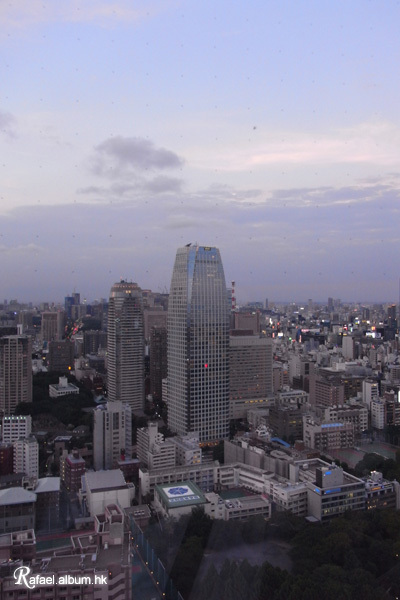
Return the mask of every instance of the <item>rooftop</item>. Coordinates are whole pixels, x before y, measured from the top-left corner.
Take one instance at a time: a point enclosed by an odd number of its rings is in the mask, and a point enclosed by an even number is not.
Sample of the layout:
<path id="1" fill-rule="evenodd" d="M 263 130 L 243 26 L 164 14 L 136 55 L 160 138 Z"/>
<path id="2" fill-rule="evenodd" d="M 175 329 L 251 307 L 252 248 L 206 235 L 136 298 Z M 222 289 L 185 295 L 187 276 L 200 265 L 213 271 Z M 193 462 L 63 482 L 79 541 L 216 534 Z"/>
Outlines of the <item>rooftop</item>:
<path id="1" fill-rule="evenodd" d="M 36 493 L 28 491 L 21 487 L 16 487 L 12 488 L 8 488 L 0 491 L 0 506 L 12 505 L 17 504 L 27 503 L 31 503 L 36 501 Z"/>

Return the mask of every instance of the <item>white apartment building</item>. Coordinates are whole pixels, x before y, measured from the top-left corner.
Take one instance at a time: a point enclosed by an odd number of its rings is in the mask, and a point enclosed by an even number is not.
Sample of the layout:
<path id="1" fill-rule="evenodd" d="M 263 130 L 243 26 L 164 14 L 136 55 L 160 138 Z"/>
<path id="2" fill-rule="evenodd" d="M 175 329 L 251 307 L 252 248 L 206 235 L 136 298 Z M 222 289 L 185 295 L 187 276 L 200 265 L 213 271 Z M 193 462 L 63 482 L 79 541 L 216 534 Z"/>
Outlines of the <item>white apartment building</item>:
<path id="1" fill-rule="evenodd" d="M 385 402 L 377 398 L 371 402 L 370 409 L 371 407 L 371 424 L 372 428 L 377 428 L 375 429 L 383 430 L 385 426 Z"/>
<path id="2" fill-rule="evenodd" d="M 369 409 L 370 409 L 372 402 L 378 400 L 379 396 L 379 389 L 377 381 L 370 379 L 365 379 L 362 383 L 362 399 Z"/>
<path id="3" fill-rule="evenodd" d="M 33 436 L 26 438 L 22 438 L 13 442 L 13 467 L 14 473 L 25 473 L 26 476 L 30 478 L 37 478 L 39 471 L 39 446 L 37 440 Z"/>
<path id="4" fill-rule="evenodd" d="M 131 419 L 132 412 L 130 406 L 117 401 L 115 402 L 109 402 L 105 405 L 101 405 L 94 410 L 93 451 L 94 467 L 96 471 L 113 468 L 121 457 L 131 458 L 132 438 L 132 423 Z"/>
<path id="5" fill-rule="evenodd" d="M 176 445 L 170 440 L 165 441 L 163 435 L 158 432 L 158 427 L 157 423 L 151 422 L 147 427 L 138 429 L 137 434 L 137 455 L 143 466 L 151 470 L 174 468 L 176 464 Z"/>

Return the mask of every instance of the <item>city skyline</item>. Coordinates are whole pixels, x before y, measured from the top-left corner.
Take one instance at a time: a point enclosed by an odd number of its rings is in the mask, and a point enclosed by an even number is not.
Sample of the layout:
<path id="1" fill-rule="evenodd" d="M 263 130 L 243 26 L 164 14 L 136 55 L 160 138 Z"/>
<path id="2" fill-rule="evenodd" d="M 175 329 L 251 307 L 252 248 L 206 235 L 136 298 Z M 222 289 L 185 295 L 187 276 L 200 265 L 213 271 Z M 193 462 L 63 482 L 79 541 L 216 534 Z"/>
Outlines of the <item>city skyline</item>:
<path id="1" fill-rule="evenodd" d="M 0 43 L 4 56 L 0 118 L 0 147 L 3 186 L 0 195 L 0 250 L 3 256 L 4 297 L 26 301 L 61 300 L 72 288 L 83 290 L 88 298 L 107 297 L 107 284 L 124 277 L 138 282 L 141 287 L 161 291 L 168 288 L 176 248 L 191 241 L 218 246 L 223 251 L 226 280 L 236 280 L 237 297 L 244 300 L 269 298 L 279 301 L 310 297 L 319 301 L 330 296 L 352 301 L 397 302 L 399 273 L 394 257 L 399 256 L 400 173 L 397 168 L 400 144 L 399 88 L 396 57 L 400 49 L 396 26 L 400 13 L 398 4 L 389 0 L 384 7 L 356 0 L 329 4 L 308 0 L 300 5 L 291 2 L 217 3 L 192 3 L 179 0 L 163 1 L 92 0 L 84 4 L 17 0 L 0 7 Z"/>

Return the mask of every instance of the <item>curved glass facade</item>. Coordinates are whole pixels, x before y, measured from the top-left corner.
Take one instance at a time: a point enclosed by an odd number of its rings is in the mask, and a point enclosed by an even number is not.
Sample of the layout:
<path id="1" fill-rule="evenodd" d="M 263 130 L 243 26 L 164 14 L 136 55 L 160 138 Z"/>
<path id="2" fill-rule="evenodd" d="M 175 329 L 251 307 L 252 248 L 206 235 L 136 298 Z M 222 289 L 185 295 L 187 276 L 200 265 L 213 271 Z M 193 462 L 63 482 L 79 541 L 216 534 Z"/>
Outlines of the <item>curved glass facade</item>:
<path id="1" fill-rule="evenodd" d="M 198 431 L 202 442 L 212 442 L 228 437 L 229 419 L 229 370 L 228 363 L 229 341 L 229 309 L 223 268 L 218 248 L 193 245 L 178 249 L 172 277 L 168 310 L 168 420 L 170 429 L 181 434 Z"/>

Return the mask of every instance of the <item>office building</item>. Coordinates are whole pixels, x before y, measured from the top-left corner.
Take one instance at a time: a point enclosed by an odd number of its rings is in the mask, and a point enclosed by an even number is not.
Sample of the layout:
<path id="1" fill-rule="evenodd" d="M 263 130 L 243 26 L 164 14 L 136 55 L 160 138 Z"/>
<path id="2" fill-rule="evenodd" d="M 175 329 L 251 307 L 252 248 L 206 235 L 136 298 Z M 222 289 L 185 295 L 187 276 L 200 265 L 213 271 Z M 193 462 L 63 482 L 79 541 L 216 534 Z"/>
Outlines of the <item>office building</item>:
<path id="1" fill-rule="evenodd" d="M 56 312 L 43 312 L 41 316 L 41 331 L 43 344 L 46 344 L 51 341 L 58 341 L 62 339 L 62 335 L 64 327 L 64 312 L 60 311 Z"/>
<path id="2" fill-rule="evenodd" d="M 5 414 L 12 414 L 19 403 L 32 401 L 32 343 L 30 337 L 22 335 L 13 335 L 0 337 L 0 410 L 3 410 Z"/>
<path id="3" fill-rule="evenodd" d="M 123 280 L 111 287 L 108 316 L 107 362 L 108 380 L 108 397 L 110 401 L 120 401 L 130 405 L 133 411 L 142 411 L 144 407 L 144 342 L 142 297 L 141 290 L 136 283 L 129 283 Z"/>
<path id="4" fill-rule="evenodd" d="M 53 341 L 49 342 L 48 363 L 48 370 L 65 374 L 70 373 L 74 365 L 74 343 L 68 339 L 60 341 Z"/>
<path id="5" fill-rule="evenodd" d="M 272 370 L 272 339 L 256 336 L 239 336 L 237 337 L 230 337 L 229 358 L 230 412 L 230 419 L 244 418 L 249 407 L 249 400 L 265 399 L 273 395 Z"/>
<path id="6" fill-rule="evenodd" d="M 224 272 L 218 248 L 190 245 L 178 249 L 174 266 L 169 297 L 168 318 L 168 423 L 171 430 L 182 435 L 195 431 L 199 433 L 201 443 L 211 443 L 228 437 L 229 429 L 229 311 Z"/>
<path id="7" fill-rule="evenodd" d="M 94 467 L 96 471 L 111 469 L 115 467 L 117 462 L 122 457 L 131 458 L 132 433 L 131 410 L 129 405 L 118 401 L 114 401 L 97 407 L 94 411 L 93 448 Z"/>

